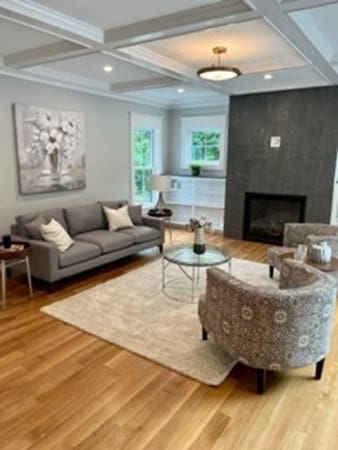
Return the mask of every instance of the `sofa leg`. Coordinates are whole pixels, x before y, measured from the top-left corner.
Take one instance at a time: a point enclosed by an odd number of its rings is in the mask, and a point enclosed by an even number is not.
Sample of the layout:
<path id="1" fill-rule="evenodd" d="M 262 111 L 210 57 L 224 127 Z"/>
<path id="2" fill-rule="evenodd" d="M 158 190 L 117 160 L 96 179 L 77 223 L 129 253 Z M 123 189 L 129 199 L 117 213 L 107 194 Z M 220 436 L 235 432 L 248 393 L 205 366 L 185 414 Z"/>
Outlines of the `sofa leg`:
<path id="1" fill-rule="evenodd" d="M 160 254 L 164 253 L 163 252 L 163 244 L 159 244 L 158 246 Z"/>
<path id="2" fill-rule="evenodd" d="M 266 374 L 266 370 L 262 369 L 256 369 L 257 385 L 257 393 L 260 394 L 264 394 L 265 390 Z"/>
<path id="3" fill-rule="evenodd" d="M 315 379 L 318 380 L 320 380 L 322 375 L 323 370 L 325 361 L 325 358 L 323 358 L 323 359 L 316 363 Z"/>
<path id="4" fill-rule="evenodd" d="M 50 294 L 54 293 L 55 289 L 55 282 L 49 282 L 48 285 L 48 291 Z"/>
<path id="5" fill-rule="evenodd" d="M 270 265 L 269 268 L 269 274 L 270 278 L 273 278 L 274 267 Z"/>
<path id="6" fill-rule="evenodd" d="M 206 330 L 202 327 L 202 340 L 206 340 L 208 339 L 208 335 Z"/>

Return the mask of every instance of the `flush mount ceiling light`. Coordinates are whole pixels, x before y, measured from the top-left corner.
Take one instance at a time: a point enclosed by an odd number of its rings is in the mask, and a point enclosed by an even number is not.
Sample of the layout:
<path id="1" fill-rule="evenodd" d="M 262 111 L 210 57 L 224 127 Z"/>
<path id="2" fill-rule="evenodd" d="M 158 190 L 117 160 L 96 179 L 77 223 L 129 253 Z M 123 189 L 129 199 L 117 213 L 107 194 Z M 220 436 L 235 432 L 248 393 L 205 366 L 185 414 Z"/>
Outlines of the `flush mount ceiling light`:
<path id="1" fill-rule="evenodd" d="M 185 89 L 183 88 L 178 88 L 177 90 L 178 94 L 179 92 L 180 94 L 185 92 Z"/>
<path id="2" fill-rule="evenodd" d="M 211 66 L 203 67 L 197 71 L 197 74 L 200 78 L 211 81 L 222 81 L 232 79 L 238 77 L 243 73 L 238 68 L 229 66 L 225 66 L 221 64 L 221 56 L 225 54 L 227 49 L 224 47 L 214 47 L 212 50 L 216 58 L 216 63 L 212 64 Z"/>
<path id="3" fill-rule="evenodd" d="M 267 80 L 269 80 L 273 78 L 273 75 L 269 73 L 268 73 L 264 75 L 264 79 Z"/>
<path id="4" fill-rule="evenodd" d="M 108 73 L 112 72 L 113 68 L 111 65 L 104 65 L 103 68 L 104 71 Z"/>

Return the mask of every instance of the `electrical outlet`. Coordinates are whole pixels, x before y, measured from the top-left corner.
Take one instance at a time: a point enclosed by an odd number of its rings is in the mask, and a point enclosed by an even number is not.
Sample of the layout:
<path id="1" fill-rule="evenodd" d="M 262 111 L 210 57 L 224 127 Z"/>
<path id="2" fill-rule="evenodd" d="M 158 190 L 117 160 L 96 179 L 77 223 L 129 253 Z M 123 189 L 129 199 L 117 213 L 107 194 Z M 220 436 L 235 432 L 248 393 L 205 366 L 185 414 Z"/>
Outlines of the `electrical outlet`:
<path id="1" fill-rule="evenodd" d="M 280 148 L 281 144 L 281 137 L 279 136 L 271 136 L 270 139 L 270 147 L 273 148 Z"/>

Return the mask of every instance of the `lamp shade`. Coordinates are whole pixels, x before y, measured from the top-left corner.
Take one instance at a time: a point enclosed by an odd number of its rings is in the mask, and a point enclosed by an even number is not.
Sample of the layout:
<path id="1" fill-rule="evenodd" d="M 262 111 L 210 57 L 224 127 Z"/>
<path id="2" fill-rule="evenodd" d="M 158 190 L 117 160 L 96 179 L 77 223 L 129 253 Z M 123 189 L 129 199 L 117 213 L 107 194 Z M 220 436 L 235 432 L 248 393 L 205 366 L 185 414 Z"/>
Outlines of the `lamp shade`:
<path id="1" fill-rule="evenodd" d="M 171 179 L 169 175 L 152 175 L 151 178 L 151 189 L 155 191 L 161 192 L 165 192 L 170 190 L 171 184 Z"/>

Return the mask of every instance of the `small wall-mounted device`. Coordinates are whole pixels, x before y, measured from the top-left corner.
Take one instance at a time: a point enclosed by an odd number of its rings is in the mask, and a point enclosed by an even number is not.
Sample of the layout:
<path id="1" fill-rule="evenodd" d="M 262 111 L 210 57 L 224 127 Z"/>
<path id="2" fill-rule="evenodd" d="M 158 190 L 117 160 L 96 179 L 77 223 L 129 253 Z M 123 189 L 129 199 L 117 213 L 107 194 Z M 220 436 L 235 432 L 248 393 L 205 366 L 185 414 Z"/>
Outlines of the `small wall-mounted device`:
<path id="1" fill-rule="evenodd" d="M 270 148 L 280 148 L 281 144 L 281 137 L 279 136 L 271 136 L 270 139 Z"/>

